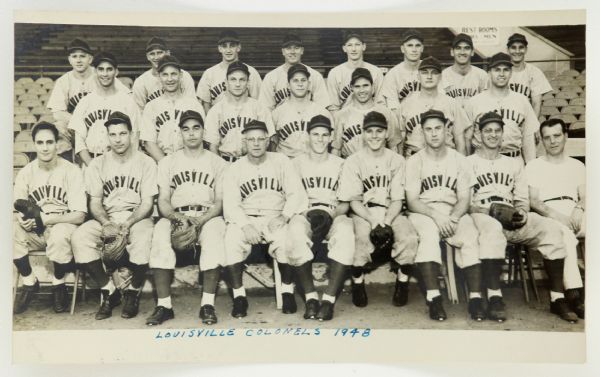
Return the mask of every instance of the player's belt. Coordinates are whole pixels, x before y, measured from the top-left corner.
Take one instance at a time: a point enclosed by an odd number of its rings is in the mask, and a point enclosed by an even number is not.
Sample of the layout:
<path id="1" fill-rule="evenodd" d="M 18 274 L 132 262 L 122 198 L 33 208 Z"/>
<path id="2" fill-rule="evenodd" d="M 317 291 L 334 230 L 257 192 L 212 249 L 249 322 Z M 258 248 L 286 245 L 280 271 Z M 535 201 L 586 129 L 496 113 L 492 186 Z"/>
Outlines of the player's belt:
<path id="1" fill-rule="evenodd" d="M 221 155 L 222 158 L 226 161 L 230 162 L 234 162 L 240 158 L 232 156 L 225 155 Z"/>
<path id="2" fill-rule="evenodd" d="M 103 152 L 99 152 L 97 153 L 93 152 L 89 152 L 90 156 L 93 158 L 95 158 L 103 155 L 105 153 Z"/>
<path id="3" fill-rule="evenodd" d="M 498 196 L 492 196 L 485 199 L 480 200 L 481 204 L 485 204 L 493 202 L 505 202 L 511 204 L 512 204 L 511 201 L 505 198 Z"/>
<path id="4" fill-rule="evenodd" d="M 315 202 L 317 203 L 313 203 L 309 205 L 312 207 L 322 206 L 327 207 L 333 209 L 335 209 L 335 206 L 333 205 L 319 202 Z"/>
<path id="5" fill-rule="evenodd" d="M 577 201 L 573 198 L 569 196 L 558 196 L 560 197 L 556 197 L 544 200 L 543 202 L 555 201 L 560 200 L 568 200 L 576 202 Z"/>
<path id="6" fill-rule="evenodd" d="M 515 151 L 502 152 L 499 154 L 505 155 L 503 156 L 513 157 L 517 157 L 521 156 L 521 151 L 519 150 L 513 150 Z"/>
<path id="7" fill-rule="evenodd" d="M 369 202 L 369 203 L 366 204 L 368 208 L 375 207 L 382 207 L 387 208 L 387 206 L 381 204 Z"/>
<path id="8" fill-rule="evenodd" d="M 177 212 L 196 211 L 206 211 L 210 208 L 205 206 L 199 205 L 188 205 L 190 206 L 185 206 L 179 207 L 174 210 Z"/>

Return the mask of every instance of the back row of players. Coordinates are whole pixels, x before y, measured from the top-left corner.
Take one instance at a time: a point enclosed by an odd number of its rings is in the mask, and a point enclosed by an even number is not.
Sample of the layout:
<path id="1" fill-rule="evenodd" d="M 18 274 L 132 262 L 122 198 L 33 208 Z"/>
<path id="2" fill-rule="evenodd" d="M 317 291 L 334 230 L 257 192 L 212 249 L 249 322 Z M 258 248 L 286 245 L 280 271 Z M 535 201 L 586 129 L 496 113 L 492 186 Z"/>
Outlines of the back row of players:
<path id="1" fill-rule="evenodd" d="M 218 44 L 224 62 L 206 71 L 197 89 L 203 106 L 189 92 L 191 78 L 169 54 L 164 41 L 153 37 L 146 48 L 153 67 L 134 82 L 134 100 L 116 80 L 118 62 L 110 53 L 100 53 L 92 59 L 86 43 L 76 39 L 70 46 L 70 61 L 75 69 L 58 80 L 48 104 L 50 108 L 77 77 L 77 70 L 92 61 L 95 71 L 79 84 L 95 89 L 64 102 L 76 105 L 69 119 L 69 108 L 54 110 L 59 133 L 49 125 L 37 126 L 33 135 L 36 147 L 51 144 L 58 134 L 69 142 L 69 128 L 75 131 L 75 151 L 84 164 L 92 219 L 75 230 L 83 221 L 81 198 L 68 200 L 66 182 L 78 181 L 71 166 L 54 185 L 49 181 L 60 178 L 47 172 L 66 162 L 44 164 L 40 156 L 52 154 L 38 149 L 38 159 L 20 172 L 15 183 L 15 198 L 34 198 L 48 214 L 68 217 L 72 232 L 60 231 L 60 247 L 52 247 L 47 235 L 48 255 L 55 264 L 55 309 L 65 309 L 64 272 L 70 262 L 69 238 L 76 259 L 103 287 L 103 302 L 96 318 L 108 318 L 121 296 L 104 271 L 97 245 L 103 223 L 120 222 L 129 232 L 129 250 L 133 282 L 125 292 L 124 317 L 136 316 L 144 270 L 151 265 L 159 300 L 147 324 L 158 324 L 174 316 L 168 287 L 176 259 L 170 244 L 170 221 L 159 221 L 150 237 L 152 198 L 158 193 L 160 215 L 172 221 L 183 215 L 194 219 L 200 229 L 201 269 L 205 272 L 200 316 L 205 324 L 215 323 L 214 299 L 219 267 L 227 266 L 234 294 L 233 317 L 244 317 L 248 306 L 241 280 L 242 263 L 251 245 L 267 241 L 282 270 L 284 313 L 296 312 L 292 281 L 295 274 L 306 295 L 305 318 L 331 319 L 335 298 L 351 265 L 353 302 L 358 307 L 367 306 L 363 267 L 373 260 L 369 231 L 378 224 L 391 225 L 396 236 L 392 256 L 399 265 L 393 303 L 402 307 L 408 300 L 408 278 L 415 263 L 425 290 L 431 319 L 446 319 L 439 291 L 440 238 L 460 248 L 457 259 L 469 285 L 469 313 L 473 319 L 506 320 L 499 282 L 506 242 L 522 243 L 541 252 L 551 283 L 551 310 L 572 323 L 585 314 L 578 290 L 582 285 L 576 259 L 576 233 L 581 233 L 585 201 L 583 165 L 565 156 L 566 125 L 560 120 L 547 121 L 541 129 L 547 155 L 529 163 L 524 170 L 522 162 L 535 158 L 534 134 L 540 126 L 528 98 L 508 89 L 514 63 L 532 73 L 537 70 L 523 61 L 527 40 L 517 33 L 508 42 L 510 54 L 494 54 L 489 65 L 489 75 L 469 64 L 474 48 L 470 37 L 460 33 L 453 42 L 454 65 L 443 71 L 435 58 L 420 59 L 424 39 L 413 29 L 404 34 L 401 47 L 406 59 L 384 77 L 377 68 L 361 60 L 365 45 L 359 33 L 349 33 L 344 46 L 349 61 L 331 70 L 327 85 L 319 73 L 300 63 L 303 47 L 298 36 L 286 36 L 281 50 L 287 62 L 260 80 L 254 69 L 236 60 L 241 46 L 234 33 L 224 33 Z M 311 278 L 310 222 L 305 216 L 308 208 L 324 208 L 335 218 L 328 236 L 331 280 L 320 303 Z M 26 284 L 15 305 L 15 312 L 24 312 L 37 286 L 26 255 L 33 224 L 19 218 L 15 236 L 15 262 Z M 526 225 L 518 231 L 506 231 L 486 213 L 493 201 L 509 202 L 529 216 Z M 158 162 L 158 191 L 152 159 L 136 151 L 138 132 L 147 153 Z M 527 80 L 532 103 L 539 102 L 540 88 L 536 80 Z M 61 197 L 64 205 L 49 211 L 44 207 Z M 56 228 L 57 219 L 49 220 L 46 233 Z M 487 291 L 487 310 L 482 295 L 482 281 Z M 569 179 L 556 179 L 559 167 Z M 203 151 L 202 142 L 208 142 L 211 153 Z M 473 144 L 477 153 L 465 159 Z M 440 75 L 447 95 L 440 91 Z M 563 278 L 569 294 L 563 296 Z M 223 161 L 234 162 L 227 170 Z M 401 208 L 405 199 L 409 212 Z"/>

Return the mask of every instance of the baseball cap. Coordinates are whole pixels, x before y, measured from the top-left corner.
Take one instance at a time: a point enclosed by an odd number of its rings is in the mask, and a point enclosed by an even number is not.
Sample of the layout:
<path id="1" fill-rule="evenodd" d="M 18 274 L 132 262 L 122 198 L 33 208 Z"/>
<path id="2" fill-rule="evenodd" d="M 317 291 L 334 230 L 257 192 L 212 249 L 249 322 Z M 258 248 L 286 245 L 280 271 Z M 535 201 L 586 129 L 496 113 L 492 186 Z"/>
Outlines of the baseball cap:
<path id="1" fill-rule="evenodd" d="M 218 44 L 223 44 L 229 42 L 236 43 L 240 43 L 239 37 L 237 33 L 235 31 L 231 30 L 224 30 L 220 35 L 219 37 Z"/>
<path id="2" fill-rule="evenodd" d="M 521 42 L 522 43 L 526 46 L 528 45 L 528 42 L 525 36 L 521 34 L 517 33 L 514 33 L 508 38 L 507 47 L 510 47 L 513 43 L 517 42 Z"/>
<path id="3" fill-rule="evenodd" d="M 464 42 L 466 43 L 472 48 L 474 47 L 472 39 L 468 34 L 462 33 L 460 33 L 456 35 L 452 43 L 452 47 L 456 47 L 460 42 Z"/>
<path id="4" fill-rule="evenodd" d="M 204 121 L 200 113 L 197 112 L 193 110 L 187 110 L 182 113 L 180 117 L 178 126 L 181 128 L 184 123 L 188 120 L 195 119 L 193 120 L 198 120 L 201 126 L 204 127 Z"/>
<path id="5" fill-rule="evenodd" d="M 159 60 L 158 64 L 157 71 L 160 72 L 166 67 L 168 66 L 172 66 L 176 68 L 181 69 L 181 64 L 179 60 L 175 57 L 170 55 L 165 55 Z"/>
<path id="6" fill-rule="evenodd" d="M 418 31 L 414 29 L 408 29 L 403 33 L 401 41 L 401 45 L 412 39 L 416 39 L 423 43 L 424 41 L 422 34 Z"/>
<path id="7" fill-rule="evenodd" d="M 499 52 L 492 56 L 488 65 L 488 68 L 492 68 L 498 65 L 499 65 L 503 64 L 512 67 L 513 65 L 510 57 L 507 53 Z"/>
<path id="8" fill-rule="evenodd" d="M 373 83 L 373 79 L 371 74 L 369 70 L 365 68 L 361 67 L 357 68 L 353 71 L 351 76 L 350 85 L 354 85 L 355 82 L 360 78 L 364 78 L 368 80 L 372 85 Z"/>
<path id="9" fill-rule="evenodd" d="M 265 123 L 261 121 L 253 119 L 245 125 L 241 132 L 244 133 L 253 130 L 262 130 L 268 133 L 268 131 L 267 127 Z"/>
<path id="10" fill-rule="evenodd" d="M 343 41 L 345 41 L 342 43 L 346 44 L 350 39 L 355 38 L 359 40 L 363 43 L 364 43 L 364 39 L 362 35 L 359 31 L 355 30 L 350 30 L 345 33 Z"/>
<path id="11" fill-rule="evenodd" d="M 80 50 L 92 55 L 93 53 L 87 42 L 81 39 L 77 38 L 74 38 L 66 47 L 66 51 L 70 54 L 76 50 Z"/>
<path id="12" fill-rule="evenodd" d="M 247 75 L 245 76 L 249 76 L 249 70 L 247 65 L 241 62 L 237 61 L 232 63 L 228 66 L 226 76 L 228 76 L 232 73 L 236 71 L 241 71 Z"/>
<path id="13" fill-rule="evenodd" d="M 304 73 L 307 78 L 309 78 L 310 74 L 306 66 L 302 64 L 294 64 L 288 69 L 287 76 L 289 82 L 294 75 L 294 74 L 299 73 L 299 72 Z"/>
<path id="14" fill-rule="evenodd" d="M 307 132 L 309 132 L 313 129 L 317 127 L 322 127 L 326 128 L 330 131 L 334 130 L 333 129 L 331 125 L 331 120 L 327 117 L 323 115 L 319 114 L 311 118 L 307 126 Z"/>
<path id="15" fill-rule="evenodd" d="M 492 111 L 485 113 L 479 117 L 478 124 L 480 131 L 486 124 L 491 123 L 499 123 L 502 127 L 504 126 L 504 122 L 500 114 L 499 114 L 495 112 Z"/>
<path id="16" fill-rule="evenodd" d="M 104 51 L 102 51 L 97 54 L 94 57 L 92 62 L 92 66 L 97 67 L 100 63 L 104 61 L 108 62 L 116 68 L 118 67 L 118 63 L 115 57 L 112 53 Z"/>
<path id="17" fill-rule="evenodd" d="M 445 123 L 447 119 L 442 111 L 436 110 L 434 108 L 420 114 L 420 121 L 422 125 L 426 120 L 431 119 L 438 119 Z"/>
<path id="18" fill-rule="evenodd" d="M 363 124 L 362 128 L 365 130 L 371 127 L 378 127 L 388 129 L 387 120 L 384 115 L 379 112 L 375 111 L 371 111 L 364 116 Z"/>
<path id="19" fill-rule="evenodd" d="M 300 37 L 296 34 L 292 33 L 288 33 L 284 38 L 282 44 L 282 48 L 288 47 L 292 45 L 303 47 L 303 43 Z"/>
<path id="20" fill-rule="evenodd" d="M 442 68 L 440 62 L 435 58 L 431 56 L 428 56 L 421 61 L 419 65 L 418 70 L 422 70 L 430 68 L 435 69 L 439 72 L 441 72 Z"/>
<path id="21" fill-rule="evenodd" d="M 125 114 L 119 111 L 113 111 L 108 117 L 104 124 L 105 127 L 109 127 L 111 125 L 124 123 L 128 125 L 128 129 L 131 130 L 132 128 L 130 117 Z"/>
<path id="22" fill-rule="evenodd" d="M 146 52 L 149 52 L 156 49 L 167 51 L 168 49 L 167 44 L 165 40 L 159 37 L 153 37 L 147 42 L 146 47 Z"/>

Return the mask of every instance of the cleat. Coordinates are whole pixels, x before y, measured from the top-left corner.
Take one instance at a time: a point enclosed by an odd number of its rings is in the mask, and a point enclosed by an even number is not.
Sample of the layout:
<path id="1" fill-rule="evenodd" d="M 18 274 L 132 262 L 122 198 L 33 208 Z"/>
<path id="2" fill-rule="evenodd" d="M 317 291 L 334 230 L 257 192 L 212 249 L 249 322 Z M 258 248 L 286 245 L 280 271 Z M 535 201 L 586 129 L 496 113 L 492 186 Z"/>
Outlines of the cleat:
<path id="1" fill-rule="evenodd" d="M 146 325 L 151 326 L 161 325 L 164 321 L 174 318 L 174 312 L 172 308 L 167 308 L 163 306 L 156 306 L 152 314 L 146 319 Z"/>
<path id="2" fill-rule="evenodd" d="M 315 299 L 308 299 L 310 300 L 306 301 L 305 308 L 304 319 L 316 319 L 317 315 L 319 311 L 320 305 L 319 301 Z"/>
<path id="3" fill-rule="evenodd" d="M 334 304 L 326 300 L 321 302 L 321 305 L 316 318 L 320 321 L 325 321 L 330 320 L 333 318 Z"/>
<path id="4" fill-rule="evenodd" d="M 480 298 L 473 298 L 469 299 L 468 307 L 468 311 L 472 319 L 476 321 L 483 321 L 485 318 L 485 312 L 483 308 L 483 300 Z"/>
<path id="5" fill-rule="evenodd" d="M 296 306 L 295 298 L 293 293 L 287 293 L 287 292 L 282 294 L 282 312 L 285 314 L 291 314 L 296 313 L 297 309 L 297 304 Z"/>
<path id="6" fill-rule="evenodd" d="M 447 319 L 447 316 L 443 307 L 442 296 L 440 295 L 441 296 L 436 296 L 431 302 L 427 302 L 427 303 L 429 307 L 429 314 L 430 318 L 434 320 L 443 321 Z"/>
<path id="7" fill-rule="evenodd" d="M 402 282 L 396 279 L 396 282 L 395 289 L 392 302 L 394 306 L 400 307 L 406 305 L 408 301 L 408 293 L 409 283 L 407 282 Z"/>
<path id="8" fill-rule="evenodd" d="M 493 296 L 488 299 L 487 318 L 491 320 L 496 321 L 500 323 L 506 321 L 506 316 L 505 305 L 501 296 Z"/>
<path id="9" fill-rule="evenodd" d="M 355 306 L 360 307 L 366 307 L 368 304 L 368 299 L 366 291 L 364 282 L 362 283 L 356 283 L 352 282 L 352 301 Z"/>
<path id="10" fill-rule="evenodd" d="M 199 316 L 202 320 L 202 323 L 207 325 L 211 325 L 217 323 L 217 318 L 214 306 L 212 305 L 203 305 L 200 309 Z"/>
<path id="11" fill-rule="evenodd" d="M 37 279 L 33 286 L 23 285 L 21 291 L 16 297 L 15 299 L 13 311 L 14 314 L 21 314 L 27 310 L 30 303 L 33 299 L 35 294 L 40 291 L 40 285 Z"/>
<path id="12" fill-rule="evenodd" d="M 556 314 L 562 319 L 571 323 L 575 323 L 579 320 L 577 314 L 570 309 L 566 299 L 560 298 L 551 303 L 550 310 L 552 313 Z"/>
<path id="13" fill-rule="evenodd" d="M 112 295 L 109 295 L 108 290 L 101 290 L 102 298 L 102 302 L 100 307 L 98 311 L 95 316 L 96 320 L 102 320 L 108 318 L 112 316 L 112 309 L 117 306 L 121 304 L 121 292 L 116 288 Z"/>
<path id="14" fill-rule="evenodd" d="M 244 296 L 238 296 L 234 298 L 233 303 L 233 308 L 231 314 L 233 317 L 238 318 L 242 318 L 247 316 L 248 302 L 246 297 Z"/>

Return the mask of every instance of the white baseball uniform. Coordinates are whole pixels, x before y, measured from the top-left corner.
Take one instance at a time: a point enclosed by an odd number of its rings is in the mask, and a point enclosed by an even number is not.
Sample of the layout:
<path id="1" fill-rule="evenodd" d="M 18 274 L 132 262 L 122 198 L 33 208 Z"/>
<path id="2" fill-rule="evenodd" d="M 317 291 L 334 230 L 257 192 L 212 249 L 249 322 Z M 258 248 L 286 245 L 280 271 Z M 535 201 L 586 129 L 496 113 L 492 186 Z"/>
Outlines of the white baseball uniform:
<path id="1" fill-rule="evenodd" d="M 273 110 L 291 95 L 287 74 L 289 66 L 283 64 L 266 74 L 261 85 L 259 100 L 261 104 L 269 110 Z M 330 101 L 325 81 L 320 73 L 310 67 L 305 65 L 310 75 L 309 80 L 308 94 L 311 101 L 318 103 L 321 107 L 325 108 L 330 105 Z"/>
<path id="2" fill-rule="evenodd" d="M 408 69 L 405 62 L 401 62 L 389 70 L 385 76 L 382 87 L 381 94 L 384 98 L 387 106 L 390 110 L 395 110 L 400 108 L 400 105 L 407 96 L 413 92 L 420 90 L 420 85 L 417 68 L 414 70 Z"/>
<path id="3" fill-rule="evenodd" d="M 227 89 L 226 86 L 226 75 L 229 64 L 221 62 L 209 68 L 202 74 L 196 90 L 196 96 L 202 101 L 208 103 L 212 106 L 225 96 L 223 96 Z M 248 95 L 254 99 L 258 99 L 262 80 L 257 70 L 253 67 L 246 64 L 250 73 L 248 81 Z"/>
<path id="4" fill-rule="evenodd" d="M 464 102 L 470 98 L 480 93 L 488 88 L 489 78 L 488 74 L 482 69 L 475 66 L 471 65 L 469 71 L 464 75 L 455 71 L 452 66 L 442 69 L 440 86 L 446 95 L 455 99 L 463 106 Z"/>
<path id="5" fill-rule="evenodd" d="M 136 78 L 132 86 L 133 96 L 136 103 L 139 107 L 141 112 L 147 104 L 163 95 L 163 87 L 158 73 L 155 73 L 153 69 L 149 69 Z M 194 81 L 190 73 L 182 69 L 181 71 L 180 88 L 180 92 L 185 96 L 191 97 L 193 98 L 195 94 Z"/>
<path id="6" fill-rule="evenodd" d="M 511 90 L 526 97 L 528 101 L 531 101 L 532 96 L 542 95 L 553 90 L 550 84 L 544 74 L 539 68 L 532 64 L 524 63 L 524 68 L 518 71 L 513 67 L 511 76 L 509 80 L 509 86 Z"/>
<path id="7" fill-rule="evenodd" d="M 327 77 L 327 85 L 329 96 L 333 109 L 340 109 L 346 104 L 348 99 L 352 96 L 351 80 L 352 74 L 357 67 L 352 67 L 346 62 L 331 69 Z M 377 102 L 380 98 L 384 76 L 380 68 L 372 64 L 363 61 L 361 68 L 365 68 L 369 70 L 373 79 L 373 84 L 374 92 L 373 97 Z"/>

